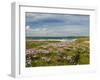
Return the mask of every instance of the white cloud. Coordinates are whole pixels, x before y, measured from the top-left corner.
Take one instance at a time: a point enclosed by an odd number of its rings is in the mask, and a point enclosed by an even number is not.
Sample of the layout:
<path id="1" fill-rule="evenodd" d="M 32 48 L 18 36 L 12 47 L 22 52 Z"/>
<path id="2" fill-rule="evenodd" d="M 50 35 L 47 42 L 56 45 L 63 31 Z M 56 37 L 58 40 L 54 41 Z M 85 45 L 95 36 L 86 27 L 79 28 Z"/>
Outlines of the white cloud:
<path id="1" fill-rule="evenodd" d="M 39 32 L 48 31 L 48 29 L 46 28 L 34 28 L 28 31 L 32 31 Z"/>
<path id="2" fill-rule="evenodd" d="M 34 29 L 31 30 L 37 32 L 40 31 L 42 30 L 40 28 L 36 28 Z"/>
<path id="3" fill-rule="evenodd" d="M 48 29 L 44 27 L 45 28 L 30 28 L 29 24 L 27 27 L 26 25 L 26 31 L 30 31 L 29 32 L 33 31 L 37 32 L 42 31 L 40 32 L 44 31 L 47 31 Z"/>
<path id="4" fill-rule="evenodd" d="M 84 35 L 82 36 L 90 34 L 86 32 L 88 31 L 89 33 L 89 28 L 87 28 L 89 27 L 85 28 L 84 27 L 78 28 L 80 26 L 75 26 L 74 24 L 73 28 L 70 27 L 73 27 L 69 25 L 68 27 L 66 26 L 61 27 L 61 26 L 48 27 L 48 28 L 45 27 L 41 28 L 43 27 L 39 28 L 33 28 L 35 29 L 31 28 L 33 29 L 29 29 L 25 32 L 28 33 L 25 35 L 30 36 L 72 36 L 77 35 L 81 36 Z"/>
<path id="5" fill-rule="evenodd" d="M 48 31 L 48 29 L 46 28 L 42 28 L 42 31 Z"/>
<path id="6" fill-rule="evenodd" d="M 28 26 L 30 25 L 26 26 L 26 30 L 30 29 L 30 26 Z"/>

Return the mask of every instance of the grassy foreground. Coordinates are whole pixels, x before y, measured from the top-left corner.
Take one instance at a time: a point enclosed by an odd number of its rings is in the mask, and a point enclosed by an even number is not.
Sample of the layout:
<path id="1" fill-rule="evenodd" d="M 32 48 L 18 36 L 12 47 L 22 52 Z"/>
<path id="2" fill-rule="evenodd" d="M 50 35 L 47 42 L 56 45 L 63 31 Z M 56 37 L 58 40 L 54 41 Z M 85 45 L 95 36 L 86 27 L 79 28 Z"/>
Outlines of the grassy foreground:
<path id="1" fill-rule="evenodd" d="M 43 66 L 51 66 L 66 65 L 76 65 L 89 64 L 90 60 L 89 62 L 89 38 L 77 38 L 77 40 L 69 42 L 70 41 L 34 41 L 36 40 L 32 41 L 26 41 L 26 67 L 30 67 Z"/>

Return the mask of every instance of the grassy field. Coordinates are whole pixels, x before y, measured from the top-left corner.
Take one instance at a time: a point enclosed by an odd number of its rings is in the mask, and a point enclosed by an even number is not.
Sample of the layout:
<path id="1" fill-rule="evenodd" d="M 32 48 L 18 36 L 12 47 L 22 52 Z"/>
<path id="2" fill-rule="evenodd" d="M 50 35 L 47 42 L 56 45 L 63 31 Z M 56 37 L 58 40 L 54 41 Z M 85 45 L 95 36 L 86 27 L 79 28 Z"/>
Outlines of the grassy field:
<path id="1" fill-rule="evenodd" d="M 53 66 L 68 65 L 81 65 L 88 64 L 90 63 L 89 58 L 90 60 L 89 55 L 90 55 L 89 52 L 90 54 L 89 49 L 89 38 L 78 38 L 75 40 L 70 42 L 68 41 L 34 41 L 36 40 L 32 41 L 26 41 L 26 67 L 30 67 L 43 66 Z"/>

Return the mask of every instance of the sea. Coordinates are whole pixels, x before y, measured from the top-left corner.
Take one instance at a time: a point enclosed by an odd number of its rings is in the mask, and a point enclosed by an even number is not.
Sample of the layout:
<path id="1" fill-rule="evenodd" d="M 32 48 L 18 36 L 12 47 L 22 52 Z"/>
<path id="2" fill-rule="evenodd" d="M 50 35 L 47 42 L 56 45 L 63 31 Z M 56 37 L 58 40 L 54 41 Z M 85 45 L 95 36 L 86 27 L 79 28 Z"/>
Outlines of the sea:
<path id="1" fill-rule="evenodd" d="M 80 38 L 80 36 L 76 37 L 69 36 L 71 37 L 26 37 L 26 40 L 30 41 L 35 40 L 46 41 L 44 40 L 51 41 L 73 41 L 77 39 L 78 38 Z"/>

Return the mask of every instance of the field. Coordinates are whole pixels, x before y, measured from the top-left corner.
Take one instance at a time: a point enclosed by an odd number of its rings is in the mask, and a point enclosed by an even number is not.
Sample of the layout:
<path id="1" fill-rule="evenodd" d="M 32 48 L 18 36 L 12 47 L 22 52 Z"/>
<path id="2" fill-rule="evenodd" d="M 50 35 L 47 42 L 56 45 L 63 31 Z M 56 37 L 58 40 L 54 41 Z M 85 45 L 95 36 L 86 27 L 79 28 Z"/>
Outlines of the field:
<path id="1" fill-rule="evenodd" d="M 89 52 L 90 54 L 89 49 L 89 39 L 88 37 L 84 37 L 82 38 L 77 38 L 76 40 L 70 41 L 52 41 L 54 40 L 50 41 L 49 40 L 45 41 L 35 40 L 31 41 L 33 40 L 30 41 L 26 40 L 26 67 L 30 67 L 45 66 L 54 66 L 69 65 L 83 65 L 88 64 L 90 63 L 89 58 L 90 60 L 89 55 L 90 55 Z"/>

